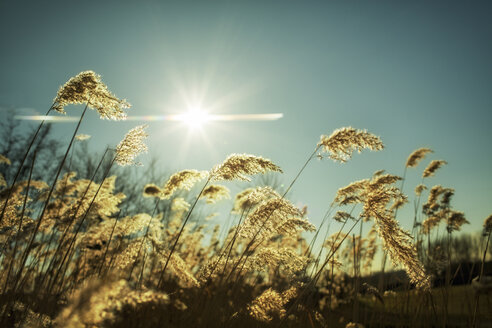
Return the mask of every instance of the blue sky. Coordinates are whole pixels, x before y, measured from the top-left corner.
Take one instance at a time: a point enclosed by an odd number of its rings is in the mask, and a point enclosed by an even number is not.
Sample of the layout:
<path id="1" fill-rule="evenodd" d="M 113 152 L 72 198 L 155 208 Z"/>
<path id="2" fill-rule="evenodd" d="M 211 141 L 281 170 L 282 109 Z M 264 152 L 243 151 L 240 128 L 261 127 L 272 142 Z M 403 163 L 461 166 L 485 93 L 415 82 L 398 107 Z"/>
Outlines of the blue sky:
<path id="1" fill-rule="evenodd" d="M 409 172 L 406 191 L 411 193 L 429 159 L 445 159 L 449 164 L 428 181 L 429 185 L 439 184 L 457 189 L 453 202 L 455 209 L 463 211 L 472 223 L 465 231 L 478 231 L 483 221 L 492 211 L 491 129 L 492 81 L 492 3 L 476 1 L 242 1 L 4 1 L 0 2 L 0 66 L 0 106 L 19 108 L 20 113 L 46 112 L 61 83 L 83 70 L 91 69 L 102 75 L 103 80 L 116 95 L 127 99 L 133 105 L 129 115 L 177 114 L 186 110 L 187 102 L 199 102 L 206 109 L 215 114 L 283 113 L 285 118 L 272 122 L 219 122 L 207 125 L 199 134 L 172 122 L 150 122 L 149 151 L 161 158 L 163 167 L 173 170 L 189 168 L 209 169 L 231 153 L 250 153 L 270 158 L 284 169 L 283 181 L 289 184 L 322 135 L 330 134 L 334 129 L 345 126 L 367 129 L 381 137 L 386 146 L 383 152 L 355 155 L 351 162 L 343 165 L 326 161 L 313 161 L 294 188 L 293 197 L 300 206 L 307 203 L 312 221 L 318 223 L 337 189 L 353 181 L 368 177 L 376 170 L 385 169 L 390 173 L 401 174 L 407 157 L 417 147 L 430 147 L 436 152 L 419 167 Z M 98 152 L 108 144 L 115 144 L 137 123 L 100 121 L 92 111 L 82 125 L 81 132 L 93 135 L 90 146 Z M 68 139 L 74 124 L 65 123 L 56 125 L 57 136 Z M 410 204 L 399 218 L 408 228 L 413 218 Z M 69 115 L 80 115 L 80 107 L 68 108 Z"/>

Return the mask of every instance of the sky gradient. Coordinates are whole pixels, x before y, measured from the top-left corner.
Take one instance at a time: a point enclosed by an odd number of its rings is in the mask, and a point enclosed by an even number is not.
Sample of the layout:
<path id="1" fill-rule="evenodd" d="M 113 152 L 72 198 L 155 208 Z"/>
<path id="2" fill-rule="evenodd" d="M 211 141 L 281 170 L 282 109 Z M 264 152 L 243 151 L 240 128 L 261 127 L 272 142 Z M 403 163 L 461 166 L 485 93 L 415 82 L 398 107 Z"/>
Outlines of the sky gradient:
<path id="1" fill-rule="evenodd" d="M 128 115 L 158 115 L 183 113 L 191 103 L 199 104 L 212 114 L 284 113 L 279 121 L 255 122 L 218 122 L 205 126 L 202 131 L 193 133 L 176 122 L 150 122 L 148 143 L 151 153 L 161 158 L 163 166 L 170 170 L 209 169 L 232 153 L 250 153 L 269 158 L 284 170 L 282 181 L 288 185 L 323 135 L 343 126 L 365 129 L 381 137 L 386 147 L 382 152 L 357 154 L 347 165 L 328 161 L 313 161 L 295 185 L 292 197 L 300 205 L 307 204 L 311 221 L 318 225 L 337 189 L 353 181 L 369 177 L 375 170 L 384 169 L 393 174 L 402 174 L 407 156 L 418 147 L 430 147 L 436 152 L 415 169 L 409 170 L 405 190 L 413 201 L 413 190 L 430 159 L 444 159 L 449 163 L 427 182 L 429 186 L 439 184 L 456 189 L 452 207 L 463 212 L 471 223 L 464 231 L 479 231 L 484 218 L 492 212 L 492 128 L 492 19 L 492 3 L 472 1 L 335 1 L 313 2 L 275 1 L 11 1 L 1 0 L 0 5 L 0 107 L 15 108 L 22 114 L 45 114 L 61 84 L 82 70 L 94 70 L 118 97 L 125 98 L 133 105 Z M 89 146 L 97 151 L 118 143 L 127 131 L 138 123 L 100 121 L 96 113 L 90 111 L 79 132 L 92 135 Z M 56 124 L 55 134 L 68 140 L 75 123 Z M 399 218 L 407 229 L 413 220 L 410 203 Z M 66 108 L 70 115 L 80 115 L 80 107 Z"/>

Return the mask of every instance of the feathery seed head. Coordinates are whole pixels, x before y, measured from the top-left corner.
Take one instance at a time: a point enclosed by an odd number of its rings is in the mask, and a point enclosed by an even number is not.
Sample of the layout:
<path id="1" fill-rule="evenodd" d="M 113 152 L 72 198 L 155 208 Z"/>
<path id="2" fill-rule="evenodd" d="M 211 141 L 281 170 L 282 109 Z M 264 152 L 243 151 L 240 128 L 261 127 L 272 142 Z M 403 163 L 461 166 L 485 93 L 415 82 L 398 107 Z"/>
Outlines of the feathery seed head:
<path id="1" fill-rule="evenodd" d="M 130 104 L 123 100 L 118 99 L 110 92 L 105 84 L 101 82 L 101 77 L 93 71 L 83 71 L 76 76 L 69 79 L 59 90 L 54 100 L 53 109 L 61 113 L 65 114 L 64 107 L 71 104 L 81 104 L 88 103 L 89 107 L 97 110 L 101 119 L 121 120 L 126 118 L 126 113 L 122 110 L 130 107 Z"/>
<path id="2" fill-rule="evenodd" d="M 337 221 L 338 222 L 343 223 L 347 221 L 349 219 L 356 220 L 350 214 L 344 211 L 337 211 L 333 217 L 333 219 Z"/>
<path id="3" fill-rule="evenodd" d="M 416 167 L 419 163 L 428 153 L 432 153 L 433 152 L 431 149 L 427 148 L 419 148 L 410 154 L 408 158 L 406 163 L 406 167 Z"/>
<path id="4" fill-rule="evenodd" d="M 142 125 L 136 127 L 132 129 L 125 135 L 124 139 L 120 142 L 116 148 L 116 157 L 115 162 L 121 166 L 134 165 L 140 165 L 140 163 L 136 163 L 134 160 L 140 153 L 144 153 L 148 151 L 148 147 L 145 145 L 144 141 L 149 135 L 143 130 L 149 126 L 146 125 Z"/>
<path id="5" fill-rule="evenodd" d="M 177 212 L 187 211 L 190 207 L 191 206 L 184 198 L 180 197 L 175 197 L 172 202 L 171 209 L 172 211 Z"/>
<path id="6" fill-rule="evenodd" d="M 257 156 L 246 154 L 233 154 L 228 156 L 223 163 L 214 167 L 211 172 L 212 181 L 233 180 L 252 181 L 247 175 L 253 175 L 261 173 L 263 174 L 269 171 L 278 172 L 282 172 L 282 170 L 270 160 Z"/>
<path id="7" fill-rule="evenodd" d="M 430 280 L 423 267 L 418 259 L 416 249 L 413 243 L 413 238 L 404 230 L 400 227 L 399 223 L 395 219 L 393 213 L 393 209 L 406 201 L 406 197 L 393 184 L 401 178 L 388 174 L 384 175 L 378 175 L 369 180 L 363 180 L 353 183 L 346 187 L 339 190 L 334 201 L 341 204 L 347 203 L 347 200 L 354 199 L 353 203 L 363 203 L 363 210 L 360 216 L 366 219 L 373 218 L 377 227 L 378 235 L 382 239 L 384 247 L 389 253 L 394 264 L 402 264 L 405 268 L 410 279 L 417 287 L 426 289 L 430 288 Z M 392 208 L 388 209 L 389 204 L 393 204 Z"/>
<path id="8" fill-rule="evenodd" d="M 220 185 L 210 185 L 204 189 L 202 193 L 201 198 L 206 198 L 206 202 L 209 204 L 217 202 L 217 201 L 230 198 L 230 192 L 228 188 L 224 186 Z"/>
<path id="9" fill-rule="evenodd" d="M 441 221 L 441 217 L 439 216 L 431 216 L 423 220 L 421 230 L 424 235 L 428 235 L 434 228 L 438 226 Z"/>
<path id="10" fill-rule="evenodd" d="M 183 170 L 176 173 L 171 176 L 162 189 L 161 199 L 169 199 L 176 190 L 180 189 L 191 190 L 195 184 L 197 182 L 203 179 L 208 176 L 208 171 L 187 170 Z"/>
<path id="11" fill-rule="evenodd" d="M 446 161 L 442 160 L 433 160 L 426 168 L 423 173 L 423 178 L 425 178 L 433 176 L 437 170 L 447 163 Z"/>
<path id="12" fill-rule="evenodd" d="M 258 250 L 250 260 L 250 267 L 252 270 L 261 272 L 266 270 L 269 268 L 280 270 L 280 266 L 282 272 L 288 275 L 291 275 L 303 269 L 307 262 L 307 258 L 299 255 L 292 249 L 285 247 L 281 248 L 277 247 L 263 247 Z"/>
<path id="13" fill-rule="evenodd" d="M 415 194 L 418 196 L 420 196 L 425 189 L 426 191 L 427 187 L 423 184 L 419 184 L 415 189 Z"/>
<path id="14" fill-rule="evenodd" d="M 462 225 L 465 224 L 469 224 L 469 222 L 465 217 L 463 212 L 453 211 L 451 211 L 447 218 L 447 228 L 448 232 L 459 231 L 460 231 Z"/>
<path id="15" fill-rule="evenodd" d="M 249 311 L 250 316 L 259 321 L 265 322 L 269 322 L 276 318 L 282 318 L 286 315 L 286 311 L 283 307 L 289 302 L 291 298 L 295 297 L 297 293 L 296 292 L 286 291 L 284 295 L 277 292 L 271 288 L 266 290 L 251 303 L 247 307 Z"/>
<path id="16" fill-rule="evenodd" d="M 267 185 L 266 187 L 248 188 L 237 194 L 235 198 L 234 206 L 232 212 L 236 213 L 240 213 L 243 211 L 251 209 L 252 207 L 269 198 L 277 197 L 281 197 L 277 192 Z"/>
<path id="17" fill-rule="evenodd" d="M 322 146 L 323 151 L 329 154 L 329 157 L 335 161 L 345 162 L 349 160 L 352 156 L 353 151 L 357 150 L 360 153 L 365 148 L 372 150 L 382 150 L 384 146 L 380 138 L 364 130 L 358 130 L 351 127 L 346 127 L 335 130 L 330 136 L 322 135 L 318 144 L 318 147 Z"/>

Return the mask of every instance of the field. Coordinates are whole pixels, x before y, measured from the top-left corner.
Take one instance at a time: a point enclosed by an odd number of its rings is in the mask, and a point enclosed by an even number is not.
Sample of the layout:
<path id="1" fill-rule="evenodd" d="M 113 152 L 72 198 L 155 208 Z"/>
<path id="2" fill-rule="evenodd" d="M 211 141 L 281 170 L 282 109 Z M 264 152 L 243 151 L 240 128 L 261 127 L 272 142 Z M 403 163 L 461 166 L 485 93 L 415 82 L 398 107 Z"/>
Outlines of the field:
<path id="1" fill-rule="evenodd" d="M 109 147 L 85 178 L 75 167 L 73 146 L 90 137 L 79 134 L 78 128 L 88 110 L 95 110 L 103 119 L 122 120 L 129 104 L 113 95 L 95 72 L 85 71 L 72 78 L 58 91 L 48 115 L 63 113 L 65 107 L 76 104 L 85 106 L 68 146 L 50 167 L 54 177 L 38 177 L 36 166 L 42 160 L 42 124 L 27 139 L 28 145 L 18 157 L 0 154 L 0 164 L 4 170 L 0 180 L 1 219 L 0 327 L 395 327 L 490 327 L 492 323 L 492 300 L 486 267 L 492 224 L 492 215 L 484 220 L 483 235 L 478 241 L 477 274 L 458 287 L 454 267 L 460 260 L 457 250 L 461 226 L 468 223 L 465 214 L 452 207 L 453 188 L 427 185 L 428 178 L 436 174 L 447 161 L 434 158 L 422 171 L 422 184 L 415 186 L 415 194 L 407 195 L 401 192 L 407 169 L 416 169 L 424 158 L 432 155 L 432 149 L 420 148 L 410 154 L 399 176 L 380 171 L 367 178 L 339 188 L 320 225 L 314 226 L 303 209 L 294 205 L 288 194 L 316 158 L 344 163 L 361 151 L 378 151 L 384 148 L 381 138 L 365 130 L 343 127 L 321 137 L 295 178 L 282 191 L 273 184 L 248 185 L 253 176 L 282 173 L 282 169 L 271 160 L 251 154 L 232 154 L 207 171 L 183 170 L 170 175 L 161 186 L 155 181 L 144 181 L 135 198 L 117 188 L 117 180 L 129 181 L 130 177 L 111 175 L 113 167 L 135 166 L 137 156 L 146 151 L 146 125 L 133 128 L 117 146 Z M 379 271 L 404 268 L 404 280 L 394 287 L 382 278 L 378 284 L 369 284 L 367 278 Z M 400 227 L 398 211 L 411 201 L 415 203 L 413 231 Z M 227 208 L 227 220 L 217 220 L 207 207 L 220 202 Z M 226 185 L 231 182 L 244 183 L 245 189 L 233 196 Z M 144 211 L 137 211 L 144 198 L 153 205 Z M 374 264 L 377 253 L 384 261 L 381 268 Z M 339 228 L 329 234 L 329 226 L 335 222 Z M 134 184 L 125 189 L 135 191 Z"/>

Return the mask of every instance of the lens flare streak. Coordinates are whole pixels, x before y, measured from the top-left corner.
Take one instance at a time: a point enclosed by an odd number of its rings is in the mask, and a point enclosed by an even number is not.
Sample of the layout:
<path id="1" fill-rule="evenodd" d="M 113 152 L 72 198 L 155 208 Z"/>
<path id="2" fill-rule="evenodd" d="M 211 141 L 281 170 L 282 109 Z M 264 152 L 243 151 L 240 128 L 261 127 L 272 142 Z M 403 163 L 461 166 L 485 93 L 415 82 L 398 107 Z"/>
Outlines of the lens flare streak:
<path id="1" fill-rule="evenodd" d="M 272 121 L 277 120 L 283 117 L 283 113 L 270 113 L 266 114 L 239 114 L 217 115 L 207 115 L 206 120 L 209 121 Z M 145 122 L 162 121 L 169 121 L 182 122 L 190 119 L 182 114 L 172 114 L 168 115 L 155 115 L 133 116 L 128 116 L 126 121 L 141 121 Z M 80 117 L 72 116 L 54 116 L 32 115 L 28 116 L 18 115 L 14 118 L 18 120 L 41 121 L 45 121 L 51 123 L 60 123 L 77 122 Z"/>

